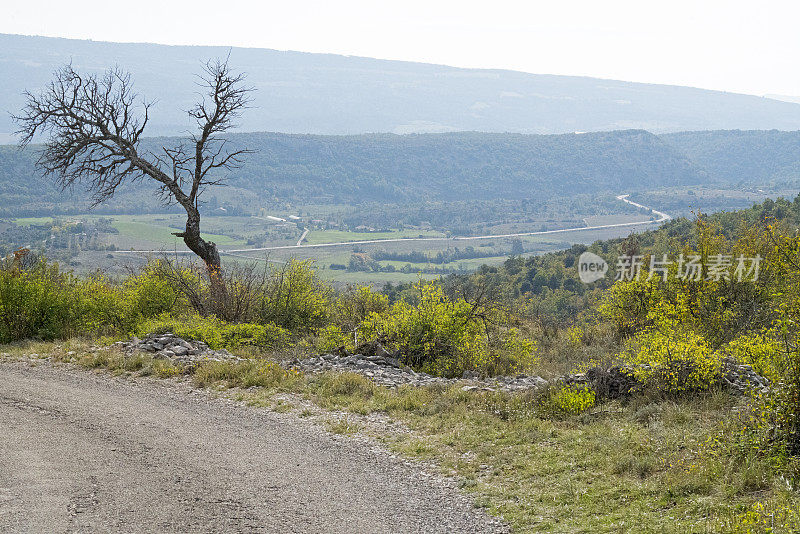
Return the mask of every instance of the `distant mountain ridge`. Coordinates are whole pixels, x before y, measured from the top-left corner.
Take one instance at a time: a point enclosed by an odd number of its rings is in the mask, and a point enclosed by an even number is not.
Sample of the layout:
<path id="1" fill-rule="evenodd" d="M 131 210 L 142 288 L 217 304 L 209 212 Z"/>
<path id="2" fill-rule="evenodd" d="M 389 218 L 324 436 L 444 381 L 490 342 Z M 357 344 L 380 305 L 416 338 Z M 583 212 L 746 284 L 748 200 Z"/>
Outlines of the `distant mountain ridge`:
<path id="1" fill-rule="evenodd" d="M 592 78 L 533 74 L 503 70 L 461 69 L 447 66 L 334 55 L 239 48 L 112 43 L 0 34 L 0 142 L 10 142 L 10 134 L 15 129 L 8 115 L 21 109 L 23 89 L 37 90 L 51 79 L 53 70 L 69 61 L 80 71 L 100 72 L 115 64 L 133 73 L 138 94 L 156 102 L 148 135 L 181 135 L 190 125 L 185 113 L 195 99 L 195 77 L 204 60 L 230 55 L 232 67 L 248 73 L 248 83 L 256 89 L 253 106 L 241 119 L 241 131 L 268 131 L 321 134 L 399 133 L 465 131 L 548 133 L 642 129 L 658 133 L 691 130 L 732 129 L 800 129 L 800 104 L 752 96 L 674 86 L 644 84 Z"/>

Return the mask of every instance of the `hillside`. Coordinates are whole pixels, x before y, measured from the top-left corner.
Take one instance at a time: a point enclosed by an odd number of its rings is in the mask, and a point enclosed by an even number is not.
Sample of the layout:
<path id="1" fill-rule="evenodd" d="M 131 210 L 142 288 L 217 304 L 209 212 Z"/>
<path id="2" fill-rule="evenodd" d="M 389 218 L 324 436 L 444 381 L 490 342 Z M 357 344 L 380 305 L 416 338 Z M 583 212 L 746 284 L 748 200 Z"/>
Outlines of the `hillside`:
<path id="1" fill-rule="evenodd" d="M 694 162 L 699 167 L 708 172 L 709 176 L 713 179 L 729 183 L 763 183 L 773 181 L 795 181 L 800 178 L 800 131 L 746 131 L 734 130 L 732 131 L 704 131 L 684 132 L 662 135 L 661 138 Z"/>
<path id="2" fill-rule="evenodd" d="M 267 133 L 231 135 L 231 146 L 253 149 L 244 167 L 230 176 L 230 187 L 211 190 L 206 198 L 215 196 L 247 209 L 281 202 L 350 204 L 479 201 L 530 199 L 538 203 L 555 197 L 602 192 L 618 193 L 703 182 L 705 176 L 675 149 L 651 133 L 638 130 L 586 134 L 542 135 L 467 133 L 408 135 L 377 134 L 354 136 L 320 136 Z M 87 202 L 80 189 L 63 197 L 53 185 L 35 174 L 33 151 L 0 146 L 0 215 L 45 214 L 85 211 Z M 117 197 L 102 209 L 112 212 L 142 213 L 160 208 L 148 193 L 153 187 L 145 182 L 121 189 Z M 151 139 L 144 148 L 174 143 L 175 139 Z"/>
<path id="3" fill-rule="evenodd" d="M 657 132 L 718 129 L 800 129 L 800 104 L 752 96 L 674 86 L 644 84 L 592 78 L 533 74 L 512 71 L 465 69 L 436 65 L 344 56 L 239 48 L 112 43 L 0 34 L 0 142 L 8 142 L 15 128 L 8 117 L 22 106 L 22 90 L 35 90 L 48 82 L 54 69 L 70 61 L 80 71 L 99 72 L 115 64 L 133 73 L 138 93 L 151 100 L 158 100 L 152 115 L 150 135 L 175 135 L 183 132 L 189 124 L 184 112 L 195 99 L 195 76 L 204 60 L 231 55 L 231 65 L 248 73 L 248 83 L 256 90 L 253 105 L 241 122 L 241 131 L 278 131 L 296 133 L 335 134 L 475 131 L 535 133 L 558 133 L 636 128 Z"/>
<path id="4" fill-rule="evenodd" d="M 679 185 L 699 182 L 703 177 L 683 156 L 656 136 L 644 131 L 631 130 L 593 134 L 537 135 L 475 133 L 432 134 L 403 136 L 384 134 L 340 137 L 304 136 L 277 134 L 243 134 L 232 138 L 243 146 L 255 147 L 256 152 L 231 184 L 280 198 L 299 196 L 305 199 L 356 203 L 360 200 L 391 202 L 485 200 L 526 198 L 543 199 L 580 192 L 613 191 L 649 188 L 664 184 Z"/>

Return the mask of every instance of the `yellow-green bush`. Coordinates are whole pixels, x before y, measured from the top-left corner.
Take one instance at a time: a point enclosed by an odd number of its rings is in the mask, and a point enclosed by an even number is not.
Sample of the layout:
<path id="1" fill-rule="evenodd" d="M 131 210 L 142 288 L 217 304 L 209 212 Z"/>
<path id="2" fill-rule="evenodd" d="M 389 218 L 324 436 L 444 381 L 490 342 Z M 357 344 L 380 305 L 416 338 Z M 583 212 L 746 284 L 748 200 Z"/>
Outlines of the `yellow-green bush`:
<path id="1" fill-rule="evenodd" d="M 644 276 L 636 280 L 616 282 L 603 296 L 598 307 L 600 314 L 614 326 L 618 339 L 624 339 L 635 334 L 645 328 L 652 325 L 652 319 L 650 315 L 651 306 L 664 295 L 659 289 L 659 283 L 657 279 L 648 280 Z"/>
<path id="2" fill-rule="evenodd" d="M 179 295 L 167 280 L 159 275 L 159 269 L 155 263 L 148 263 L 141 271 L 126 278 L 122 284 L 118 307 L 123 315 L 122 321 L 125 330 L 131 330 L 135 324 L 143 319 L 155 317 L 165 313 L 174 311 L 179 299 Z"/>
<path id="3" fill-rule="evenodd" d="M 324 353 L 328 353 L 343 347 L 347 350 L 351 351 L 355 349 L 354 333 L 344 331 L 340 326 L 333 324 L 329 324 L 319 331 L 314 345 L 317 350 Z"/>
<path id="4" fill-rule="evenodd" d="M 708 389 L 717 382 L 721 371 L 722 355 L 710 347 L 705 339 L 696 333 L 688 330 L 666 333 L 656 328 L 649 328 L 634 336 L 628 344 L 628 348 L 622 355 L 626 363 L 635 367 L 635 375 L 643 383 L 665 392 L 675 393 Z"/>
<path id="5" fill-rule="evenodd" d="M 330 352 L 342 347 L 352 352 L 363 339 L 359 339 L 361 323 L 372 314 L 385 314 L 389 306 L 387 296 L 381 293 L 376 292 L 369 286 L 350 286 L 339 294 L 333 299 L 331 309 L 328 317 L 329 323 L 318 331 L 315 346 L 320 352 Z"/>
<path id="6" fill-rule="evenodd" d="M 533 341 L 522 337 L 517 329 L 506 327 L 509 318 L 499 311 L 469 303 L 463 299 L 449 299 L 438 284 L 421 282 L 416 287 L 418 294 L 417 303 L 413 305 L 403 300 L 397 302 L 385 313 L 372 313 L 362 323 L 359 330 L 363 339 L 379 339 L 391 348 L 400 350 L 403 361 L 432 374 L 449 377 L 460 376 L 465 370 L 486 374 L 511 373 L 528 367 L 535 362 L 535 345 Z"/>
<path id="7" fill-rule="evenodd" d="M 40 261 L 28 269 L 0 268 L 0 343 L 30 338 L 49 340 L 96 332 L 104 327 L 113 326 L 120 313 L 116 310 L 116 289 L 101 277 L 92 277 L 81 280 L 68 273 L 61 272 L 57 264 L 50 264 Z"/>
<path id="8" fill-rule="evenodd" d="M 756 372 L 772 381 L 777 381 L 784 377 L 787 371 L 788 361 L 784 344 L 778 338 L 776 332 L 770 331 L 766 332 L 751 333 L 740 336 L 729 343 L 724 351 L 738 362 L 751 365 Z"/>
<path id="9" fill-rule="evenodd" d="M 232 324 L 223 322 L 213 317 L 202 317 L 195 315 L 176 317 L 166 315 L 140 322 L 136 328 L 135 333 L 140 336 L 155 333 L 171 332 L 180 337 L 204 342 L 212 349 L 232 349 L 244 346 L 254 346 L 273 350 L 287 347 L 292 342 L 292 336 L 286 329 L 270 324 L 260 324 L 244 323 Z"/>
<path id="10" fill-rule="evenodd" d="M 325 325 L 329 314 L 331 302 L 331 288 L 317 277 L 312 262 L 292 260 L 286 264 L 272 269 L 265 287 L 258 308 L 258 322 L 265 324 L 274 324 L 292 331 L 303 332 L 313 332 Z"/>
<path id="11" fill-rule="evenodd" d="M 800 362 L 795 361 L 793 367 L 782 381 L 773 384 L 768 392 L 751 396 L 747 405 L 736 413 L 721 429 L 718 436 L 711 440 L 712 448 L 725 464 L 731 465 L 743 470 L 752 470 L 752 466 L 758 466 L 766 485 L 770 485 L 771 481 L 779 478 L 795 490 L 800 487 L 800 398 Z"/>
<path id="12" fill-rule="evenodd" d="M 353 331 L 363 321 L 373 313 L 381 314 L 387 311 L 389 307 L 388 297 L 384 294 L 376 292 L 369 286 L 353 286 L 340 293 L 335 300 L 331 319 L 335 324 L 339 325 L 346 331 Z"/>
<path id="13" fill-rule="evenodd" d="M 550 415 L 573 415 L 581 413 L 593 407 L 596 401 L 596 393 L 588 387 L 577 385 L 560 384 L 546 390 L 539 399 L 539 409 L 544 413 Z"/>

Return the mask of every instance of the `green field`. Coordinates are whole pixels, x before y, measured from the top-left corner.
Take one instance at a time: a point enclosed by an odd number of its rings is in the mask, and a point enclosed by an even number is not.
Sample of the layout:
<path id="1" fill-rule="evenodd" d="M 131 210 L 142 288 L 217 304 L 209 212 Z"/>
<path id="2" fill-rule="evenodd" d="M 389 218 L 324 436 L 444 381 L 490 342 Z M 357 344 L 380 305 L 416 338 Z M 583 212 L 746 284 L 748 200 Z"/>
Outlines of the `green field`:
<path id="1" fill-rule="evenodd" d="M 178 244 L 182 245 L 182 240 L 172 234 L 177 231 L 177 229 L 141 222 L 128 222 L 115 220 L 111 225 L 119 231 L 121 236 L 130 237 L 144 241 L 166 245 Z M 204 239 L 213 241 L 220 246 L 243 246 L 246 242 L 224 235 L 202 233 Z"/>
<path id="2" fill-rule="evenodd" d="M 48 224 L 54 221 L 53 217 L 25 217 L 13 219 L 13 222 L 17 225 L 22 226 L 39 225 Z"/>

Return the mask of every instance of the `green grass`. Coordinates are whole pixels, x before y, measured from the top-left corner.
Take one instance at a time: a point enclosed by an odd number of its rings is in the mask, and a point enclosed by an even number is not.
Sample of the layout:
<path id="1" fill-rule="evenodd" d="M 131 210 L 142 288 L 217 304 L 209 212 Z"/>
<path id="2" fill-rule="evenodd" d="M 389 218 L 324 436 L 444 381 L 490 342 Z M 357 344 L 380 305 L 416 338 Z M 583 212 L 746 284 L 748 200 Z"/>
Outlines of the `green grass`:
<path id="1" fill-rule="evenodd" d="M 346 435 L 354 434 L 358 432 L 362 429 L 362 425 L 354 421 L 350 417 L 346 416 L 335 420 L 326 422 L 326 428 L 329 432 L 337 434 Z"/>
<path id="2" fill-rule="evenodd" d="M 293 388 L 324 409 L 355 414 L 384 413 L 412 431 L 392 434 L 379 433 L 375 436 L 401 455 L 437 463 L 444 474 L 454 476 L 479 505 L 510 523 L 516 532 L 729 532 L 731 523 L 756 500 L 774 500 L 798 507 L 800 496 L 780 490 L 780 481 L 764 480 L 758 468 L 752 473 L 743 473 L 703 446 L 707 439 L 715 434 L 738 400 L 722 392 L 675 401 L 640 398 L 627 405 L 608 403 L 581 415 L 552 418 L 538 412 L 536 402 L 530 396 L 462 391 L 458 386 L 425 388 L 403 387 L 395 391 L 379 387 L 357 374 L 315 375 L 293 383 Z M 238 397 L 257 405 L 270 406 L 272 391 L 241 392 Z M 340 433 L 370 432 L 355 419 L 328 429 Z"/>

